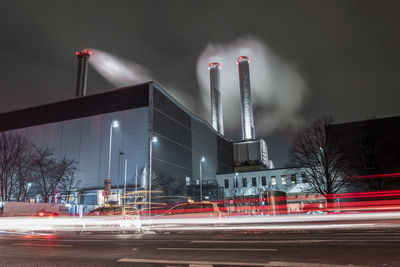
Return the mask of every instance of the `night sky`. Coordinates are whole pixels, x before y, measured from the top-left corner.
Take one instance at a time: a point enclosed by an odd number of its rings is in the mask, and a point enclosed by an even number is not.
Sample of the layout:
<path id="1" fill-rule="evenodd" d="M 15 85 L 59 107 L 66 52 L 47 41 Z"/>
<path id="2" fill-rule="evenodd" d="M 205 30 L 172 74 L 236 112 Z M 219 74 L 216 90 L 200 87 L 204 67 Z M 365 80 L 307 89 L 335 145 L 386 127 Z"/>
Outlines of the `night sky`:
<path id="1" fill-rule="evenodd" d="M 136 67 L 146 69 L 149 76 L 163 86 L 185 104 L 190 110 L 208 120 L 209 101 L 202 76 L 207 75 L 207 54 L 220 52 L 227 57 L 246 50 L 247 46 L 255 64 L 251 63 L 256 135 L 265 139 L 270 151 L 270 157 L 277 167 L 283 167 L 287 161 L 287 153 L 292 137 L 302 126 L 323 115 L 331 115 L 336 122 L 343 122 L 400 115 L 400 34 L 399 1 L 212 1 L 40 1 L 13 1 L 1 0 L 0 5 L 0 113 L 74 97 L 75 91 L 77 61 L 74 52 L 79 49 L 91 48 L 108 53 Z M 237 80 L 228 72 L 236 67 L 230 60 L 224 64 L 221 76 L 226 69 L 227 88 L 222 88 L 227 137 L 237 139 L 241 136 L 239 108 L 235 102 L 240 92 L 234 87 Z M 98 93 L 119 86 L 100 75 L 91 65 L 88 78 L 88 94 Z"/>

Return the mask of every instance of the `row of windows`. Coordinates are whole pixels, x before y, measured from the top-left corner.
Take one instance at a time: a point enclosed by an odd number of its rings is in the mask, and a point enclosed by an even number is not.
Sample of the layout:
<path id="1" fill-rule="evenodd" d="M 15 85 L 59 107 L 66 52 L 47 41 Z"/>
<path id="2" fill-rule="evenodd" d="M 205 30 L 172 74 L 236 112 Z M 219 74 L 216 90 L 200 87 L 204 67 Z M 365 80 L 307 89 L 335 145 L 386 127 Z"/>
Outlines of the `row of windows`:
<path id="1" fill-rule="evenodd" d="M 286 176 L 287 175 L 281 175 L 281 184 L 286 186 L 288 182 L 292 184 L 296 184 L 297 180 L 296 178 L 296 174 L 291 174 L 290 177 L 290 181 L 287 181 Z M 252 176 L 251 180 L 251 184 L 252 188 L 257 186 L 257 178 Z M 261 176 L 261 186 L 267 186 L 267 181 L 266 176 Z M 270 185 L 274 186 L 275 185 L 277 184 L 276 176 L 271 176 L 271 181 Z M 242 187 L 246 187 L 248 186 L 247 182 L 247 178 L 242 178 Z M 234 178 L 233 182 L 233 186 L 234 188 L 238 188 L 238 180 Z M 229 179 L 225 179 L 224 182 L 224 186 L 225 188 L 229 188 Z"/>

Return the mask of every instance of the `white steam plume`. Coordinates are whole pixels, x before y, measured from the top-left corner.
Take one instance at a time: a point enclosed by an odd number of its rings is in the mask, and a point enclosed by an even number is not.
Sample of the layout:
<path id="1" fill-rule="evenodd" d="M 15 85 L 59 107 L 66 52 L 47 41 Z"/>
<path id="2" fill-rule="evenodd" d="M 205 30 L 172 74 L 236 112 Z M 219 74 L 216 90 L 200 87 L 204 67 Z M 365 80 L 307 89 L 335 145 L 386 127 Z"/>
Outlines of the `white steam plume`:
<path id="1" fill-rule="evenodd" d="M 98 49 L 90 48 L 89 49 L 92 53 L 89 63 L 98 72 L 115 87 L 122 87 L 155 80 L 152 73 L 144 67 L 138 64 Z M 172 86 L 167 85 L 162 87 L 172 95 L 181 103 L 186 107 L 190 107 L 193 102 L 193 100 L 189 94 Z"/>
<path id="2" fill-rule="evenodd" d="M 205 109 L 210 111 L 210 84 L 208 68 L 209 63 L 214 62 L 218 62 L 222 64 L 221 77 L 221 95 L 223 104 L 224 126 L 231 133 L 233 129 L 238 135 L 242 132 L 239 130 L 241 122 L 239 81 L 238 68 L 235 62 L 239 56 L 248 56 L 252 58 L 250 65 L 250 74 L 252 90 L 252 97 L 255 120 L 255 131 L 258 136 L 270 133 L 277 129 L 281 129 L 289 127 L 296 129 L 303 124 L 303 118 L 297 113 L 302 103 L 305 90 L 305 83 L 296 70 L 294 66 L 285 61 L 274 54 L 259 40 L 255 38 L 249 37 L 247 38 L 240 38 L 229 44 L 209 44 L 201 54 L 198 59 L 197 66 L 197 76 L 202 92 L 203 103 L 206 103 Z M 210 112 L 207 112 L 209 121 Z"/>
<path id="3" fill-rule="evenodd" d="M 101 50 L 91 48 L 88 50 L 93 51 L 89 62 L 94 68 L 98 72 L 104 77 L 112 84 L 117 87 L 119 87 L 146 82 L 151 80 L 151 72 L 146 69 L 138 64 L 132 62 L 118 57 L 109 53 L 105 52 Z"/>

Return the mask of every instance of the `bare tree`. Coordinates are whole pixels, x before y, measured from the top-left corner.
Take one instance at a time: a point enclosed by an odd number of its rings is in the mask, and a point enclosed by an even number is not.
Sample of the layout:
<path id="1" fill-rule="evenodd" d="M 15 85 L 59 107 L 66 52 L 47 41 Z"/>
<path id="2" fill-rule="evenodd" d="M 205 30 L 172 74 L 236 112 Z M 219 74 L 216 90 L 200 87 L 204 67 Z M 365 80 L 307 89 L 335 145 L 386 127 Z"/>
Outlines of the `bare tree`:
<path id="1" fill-rule="evenodd" d="M 51 199 L 54 203 L 55 198 L 54 197 L 57 191 L 61 188 L 63 183 L 73 178 L 76 167 L 76 161 L 65 158 L 65 157 L 58 162 L 55 158 L 53 152 L 50 148 L 46 147 L 39 148 L 35 148 L 35 152 L 32 158 L 32 164 L 33 170 L 35 177 L 35 191 L 40 194 L 44 202 L 49 202 Z"/>
<path id="2" fill-rule="evenodd" d="M 327 196 L 328 203 L 334 201 L 333 195 L 343 188 L 347 183 L 346 179 L 348 172 L 343 160 L 343 155 L 340 150 L 340 146 L 335 142 L 331 142 L 326 133 L 326 126 L 332 124 L 332 118 L 326 116 L 313 122 L 309 127 L 305 128 L 297 134 L 289 154 L 290 160 L 292 165 L 298 167 L 300 172 L 304 174 L 303 182 L 307 183 L 311 191 Z"/>
<path id="3" fill-rule="evenodd" d="M 6 201 L 13 199 L 18 201 L 23 200 L 26 195 L 26 185 L 30 178 L 30 157 L 32 149 L 32 145 L 25 138 L 18 134 L 1 132 L 0 135 L 0 196 L 1 200 Z"/>
<path id="4" fill-rule="evenodd" d="M 64 195 L 65 195 L 66 199 L 67 202 L 71 202 L 71 195 L 79 186 L 81 182 L 81 180 L 79 180 L 75 177 L 74 172 L 76 170 L 69 170 L 66 174 L 64 178 L 65 179 L 62 179 L 60 183 L 59 188 Z"/>
<path id="5" fill-rule="evenodd" d="M 173 197 L 183 196 L 183 195 L 185 191 L 185 182 L 182 178 L 181 180 L 168 176 L 161 174 L 155 174 L 153 171 L 152 180 L 152 189 L 154 190 L 158 190 L 162 191 L 165 197 L 165 204 L 169 205 L 170 201 L 170 198 Z"/>

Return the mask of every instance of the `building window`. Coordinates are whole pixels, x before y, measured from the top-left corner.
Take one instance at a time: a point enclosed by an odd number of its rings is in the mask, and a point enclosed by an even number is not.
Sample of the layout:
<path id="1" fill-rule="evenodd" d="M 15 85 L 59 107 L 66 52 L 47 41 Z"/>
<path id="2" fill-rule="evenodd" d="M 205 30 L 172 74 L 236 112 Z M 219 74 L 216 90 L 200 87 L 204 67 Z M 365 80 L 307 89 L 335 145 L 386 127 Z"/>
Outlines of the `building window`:
<path id="1" fill-rule="evenodd" d="M 261 177 L 261 182 L 262 186 L 266 186 L 266 177 L 264 176 Z"/>
<path id="2" fill-rule="evenodd" d="M 282 185 L 286 185 L 286 175 L 281 175 L 281 181 Z"/>
<path id="3" fill-rule="evenodd" d="M 276 176 L 271 176 L 271 185 L 276 185 Z"/>
<path id="4" fill-rule="evenodd" d="M 243 187 L 247 187 L 247 178 L 242 178 L 242 185 Z"/>
<path id="5" fill-rule="evenodd" d="M 186 185 L 189 186 L 190 184 L 190 177 L 186 177 L 185 180 L 186 178 Z"/>
<path id="6" fill-rule="evenodd" d="M 252 177 L 252 186 L 254 187 L 258 186 L 257 185 L 256 177 Z"/>
<path id="7" fill-rule="evenodd" d="M 297 180 L 296 182 L 296 174 L 291 174 L 291 182 L 292 184 L 296 184 Z"/>
<path id="8" fill-rule="evenodd" d="M 229 188 L 229 181 L 230 180 L 226 179 L 225 178 L 224 183 L 225 188 Z"/>

